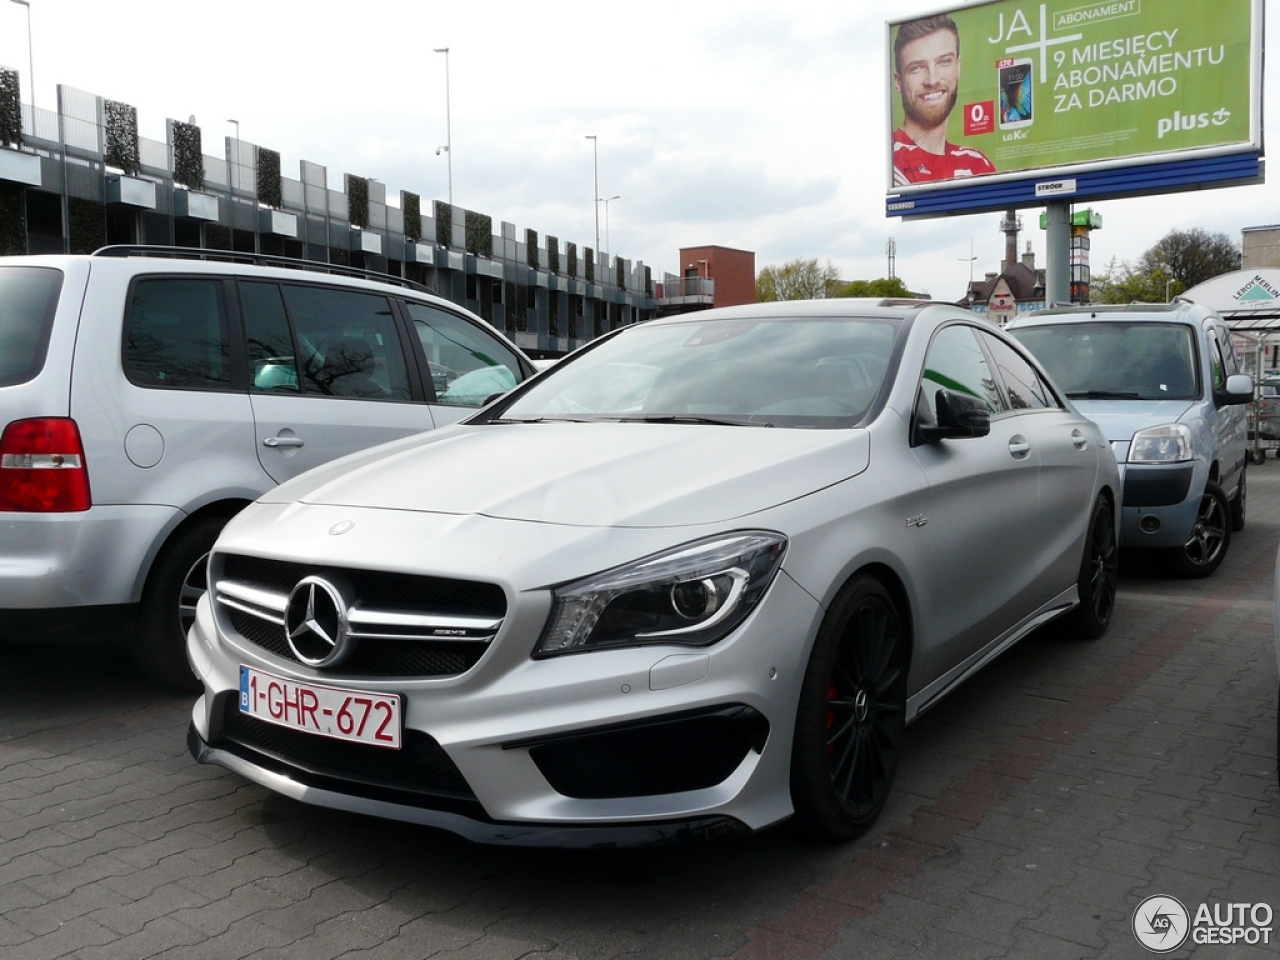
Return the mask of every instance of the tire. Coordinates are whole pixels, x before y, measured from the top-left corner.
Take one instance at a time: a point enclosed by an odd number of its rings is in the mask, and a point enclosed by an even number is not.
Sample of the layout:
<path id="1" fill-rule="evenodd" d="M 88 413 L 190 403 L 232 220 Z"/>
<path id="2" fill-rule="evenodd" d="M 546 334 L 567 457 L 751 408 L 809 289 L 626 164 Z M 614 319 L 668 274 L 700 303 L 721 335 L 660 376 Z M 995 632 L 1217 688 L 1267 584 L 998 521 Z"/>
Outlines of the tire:
<path id="1" fill-rule="evenodd" d="M 879 580 L 862 574 L 843 586 L 824 618 L 807 666 L 798 703 L 791 763 L 791 792 L 798 827 L 809 835 L 826 840 L 849 840 L 861 834 L 873 823 L 887 800 L 896 772 L 906 713 L 907 641 L 894 601 Z"/>
<path id="2" fill-rule="evenodd" d="M 1266 455 L 1265 449 L 1258 448 L 1251 451 L 1249 458 L 1254 465 L 1260 465 L 1265 463 Z"/>
<path id="3" fill-rule="evenodd" d="M 1230 506 L 1224 493 L 1217 483 L 1211 481 L 1206 484 L 1193 528 L 1187 541 L 1183 546 L 1169 549 L 1166 556 L 1168 569 L 1173 576 L 1185 579 L 1203 578 L 1212 574 L 1220 565 L 1229 548 L 1231 531 Z"/>
<path id="4" fill-rule="evenodd" d="M 162 548 L 154 562 L 144 589 L 137 628 L 129 648 L 134 660 L 146 675 L 161 685 L 186 692 L 197 692 L 202 687 L 190 666 L 186 650 L 187 632 L 194 620 L 196 603 L 207 590 L 206 563 L 210 550 L 228 519 L 223 515 L 198 519 L 179 529 Z"/>
<path id="5" fill-rule="evenodd" d="M 1090 640 L 1100 637 L 1107 631 L 1114 610 L 1118 575 L 1118 545 L 1111 503 L 1100 495 L 1091 516 L 1078 581 L 1079 604 L 1060 621 L 1064 631 L 1074 636 Z"/>
<path id="6" fill-rule="evenodd" d="M 1244 529 L 1246 521 L 1246 488 L 1247 468 L 1242 466 L 1236 494 L 1230 501 L 1230 517 L 1231 529 L 1234 533 Z"/>

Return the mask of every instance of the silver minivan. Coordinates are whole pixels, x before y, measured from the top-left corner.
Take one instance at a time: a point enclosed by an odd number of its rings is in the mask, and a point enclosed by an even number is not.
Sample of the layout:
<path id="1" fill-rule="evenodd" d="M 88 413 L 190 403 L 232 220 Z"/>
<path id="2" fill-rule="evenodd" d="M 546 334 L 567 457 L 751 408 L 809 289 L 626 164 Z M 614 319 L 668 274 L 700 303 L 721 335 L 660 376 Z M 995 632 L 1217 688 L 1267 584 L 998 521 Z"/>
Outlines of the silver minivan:
<path id="1" fill-rule="evenodd" d="M 1111 442 L 1124 480 L 1121 546 L 1160 549 L 1170 574 L 1189 578 L 1209 576 L 1220 565 L 1229 547 L 1231 533 L 1244 527 L 1246 506 L 1247 406 L 1253 399 L 1252 378 L 1242 373 L 1226 323 L 1206 308 L 1187 302 L 1051 309 L 1028 314 L 1012 323 L 1007 331 L 1032 351 L 1080 412 L 1098 424 Z"/>
<path id="2" fill-rule="evenodd" d="M 0 638 L 105 636 L 127 638 L 141 670 L 164 684 L 193 688 L 184 639 L 205 584 L 205 558 L 226 521 L 267 490 L 319 464 L 372 445 L 457 421 L 530 375 L 534 368 L 520 350 L 489 324 L 414 284 L 321 264 L 207 251 L 108 247 L 91 256 L 12 257 L 0 260 Z"/>

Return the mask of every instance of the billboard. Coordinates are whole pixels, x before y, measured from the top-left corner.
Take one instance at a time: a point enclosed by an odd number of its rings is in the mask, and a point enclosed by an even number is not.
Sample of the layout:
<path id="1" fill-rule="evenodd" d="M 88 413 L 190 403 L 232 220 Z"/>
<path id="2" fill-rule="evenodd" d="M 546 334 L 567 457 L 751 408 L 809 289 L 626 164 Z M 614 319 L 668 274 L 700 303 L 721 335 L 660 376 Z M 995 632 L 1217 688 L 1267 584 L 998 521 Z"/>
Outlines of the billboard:
<path id="1" fill-rule="evenodd" d="M 1261 150 L 1261 0 L 1103 0 L 1089 4 L 1076 0 L 994 0 L 888 24 L 889 118 L 889 194 L 896 196 L 1012 181 L 1076 176 L 1092 170 L 1157 164 Z"/>

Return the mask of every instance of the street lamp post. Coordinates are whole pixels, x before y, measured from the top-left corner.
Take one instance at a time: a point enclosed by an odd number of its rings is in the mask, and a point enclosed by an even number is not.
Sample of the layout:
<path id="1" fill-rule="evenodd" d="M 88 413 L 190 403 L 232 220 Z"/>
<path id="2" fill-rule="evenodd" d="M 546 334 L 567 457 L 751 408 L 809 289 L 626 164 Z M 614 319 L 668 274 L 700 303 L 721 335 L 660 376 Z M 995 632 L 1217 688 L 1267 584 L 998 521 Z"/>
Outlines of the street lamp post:
<path id="1" fill-rule="evenodd" d="M 446 73 L 446 145 L 436 150 L 438 156 L 442 149 L 447 155 L 448 185 L 448 196 L 450 207 L 453 203 L 451 131 L 451 104 L 449 58 L 449 47 L 443 48 L 433 48 L 435 53 L 443 53 L 445 57 Z"/>
<path id="2" fill-rule="evenodd" d="M 35 96 L 33 52 L 31 18 L 31 9 L 29 0 L 13 0 L 11 2 L 24 6 L 26 11 L 28 29 L 29 71 L 28 81 L 30 89 L 32 116 L 32 134 L 35 135 Z"/>
<path id="3" fill-rule="evenodd" d="M 593 141 L 593 158 L 594 184 L 593 197 L 596 201 L 593 205 L 595 216 L 595 249 L 597 256 L 600 252 L 599 207 L 600 199 L 598 185 L 598 142 L 597 135 L 586 135 L 585 138 Z"/>
<path id="4" fill-rule="evenodd" d="M 619 199 L 621 195 L 615 195 L 611 197 L 603 200 L 605 207 L 605 242 L 606 250 L 610 250 L 611 246 L 609 236 L 609 204 L 612 200 Z"/>

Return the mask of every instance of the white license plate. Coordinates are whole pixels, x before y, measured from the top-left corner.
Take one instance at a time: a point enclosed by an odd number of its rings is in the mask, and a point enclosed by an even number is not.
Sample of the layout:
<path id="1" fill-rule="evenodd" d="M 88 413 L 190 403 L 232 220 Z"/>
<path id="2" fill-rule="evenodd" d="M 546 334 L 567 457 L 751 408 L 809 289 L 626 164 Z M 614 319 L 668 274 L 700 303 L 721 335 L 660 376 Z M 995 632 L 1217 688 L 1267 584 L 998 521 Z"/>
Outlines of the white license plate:
<path id="1" fill-rule="evenodd" d="M 240 665 L 240 712 L 260 720 L 293 729 L 341 740 L 395 749 L 401 746 L 402 724 L 401 698 L 396 695 L 385 695 L 293 681 Z"/>

